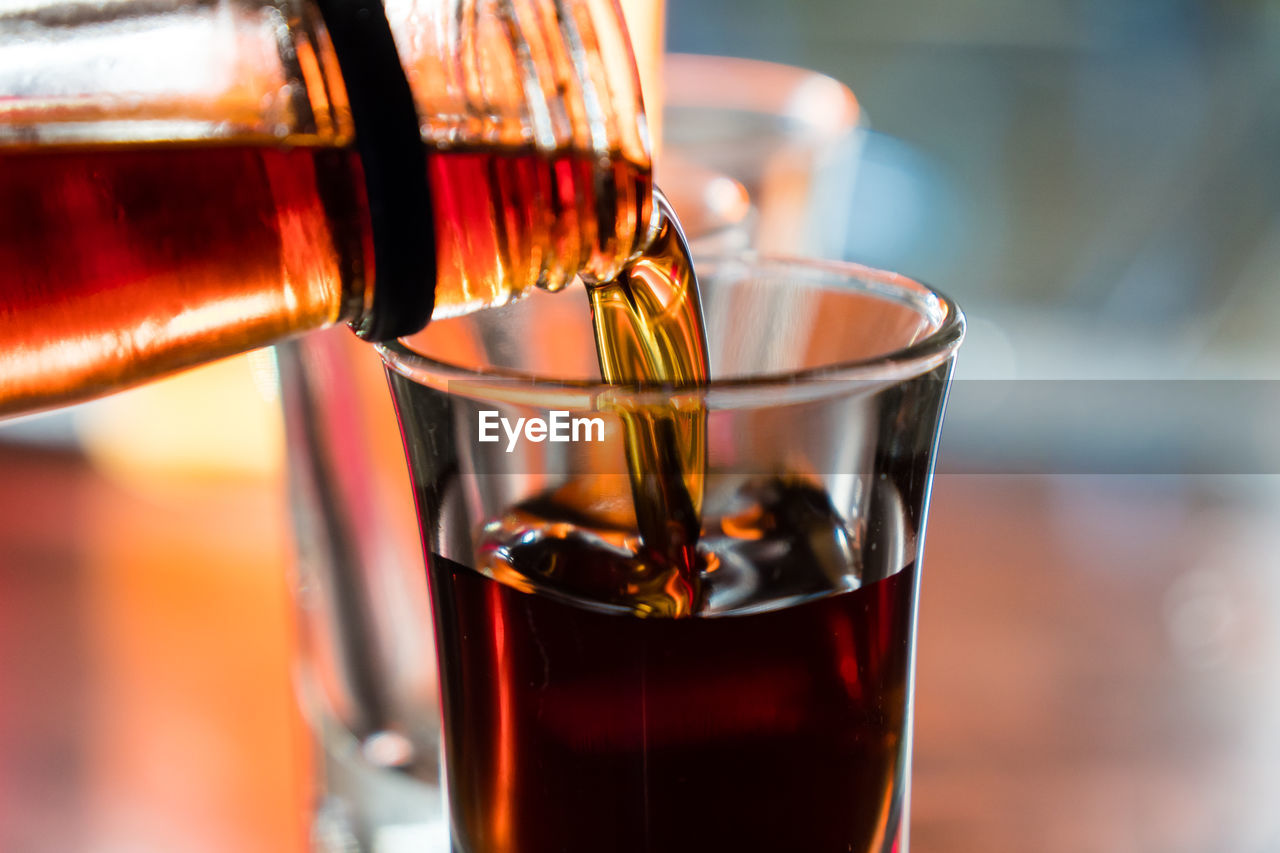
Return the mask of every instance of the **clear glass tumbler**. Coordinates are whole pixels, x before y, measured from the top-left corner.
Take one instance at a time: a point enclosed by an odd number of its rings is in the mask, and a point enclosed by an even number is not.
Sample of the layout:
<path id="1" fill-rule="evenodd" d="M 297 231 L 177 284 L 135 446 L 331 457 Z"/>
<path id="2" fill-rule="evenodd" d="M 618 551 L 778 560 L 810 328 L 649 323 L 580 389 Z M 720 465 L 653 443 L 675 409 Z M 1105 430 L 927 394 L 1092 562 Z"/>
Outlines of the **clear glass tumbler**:
<path id="1" fill-rule="evenodd" d="M 503 309 L 434 323 L 408 347 L 398 342 L 382 349 L 406 444 L 427 556 L 439 667 L 451 843 L 458 853 L 501 851 L 906 851 L 915 621 L 925 519 L 940 422 L 964 318 L 952 301 L 906 278 L 853 265 L 750 257 L 701 259 L 699 267 L 714 382 L 697 389 L 624 388 L 600 384 L 589 325 L 566 319 L 586 306 L 569 294 L 534 297 Z M 636 421 L 657 412 L 695 424 L 704 442 L 696 605 L 691 616 L 667 617 L 651 606 L 653 573 L 639 541 L 627 456 Z"/>
<path id="2" fill-rule="evenodd" d="M 744 201 L 750 205 L 746 216 L 737 220 L 739 244 L 763 253 L 825 258 L 847 258 L 852 198 L 866 132 L 866 116 L 854 94 L 836 79 L 807 69 L 749 59 L 671 53 L 664 58 L 664 87 L 668 95 L 663 112 L 666 135 L 657 164 L 657 178 L 678 211 L 703 207 L 735 212 Z M 723 232 L 713 241 L 692 237 L 696 251 L 735 246 Z"/>

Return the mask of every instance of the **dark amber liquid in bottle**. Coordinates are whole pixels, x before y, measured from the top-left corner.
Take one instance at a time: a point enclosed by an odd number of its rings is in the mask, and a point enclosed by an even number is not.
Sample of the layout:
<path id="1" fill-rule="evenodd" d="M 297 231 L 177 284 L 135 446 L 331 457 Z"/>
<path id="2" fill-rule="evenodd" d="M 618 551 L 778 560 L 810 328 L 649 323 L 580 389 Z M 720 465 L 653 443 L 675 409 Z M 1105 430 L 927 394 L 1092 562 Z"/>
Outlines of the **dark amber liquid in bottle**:
<path id="1" fill-rule="evenodd" d="M 260 346 L 297 333 L 361 317 L 376 279 L 360 161 L 351 149 L 308 146 L 144 144 L 59 149 L 0 147 L 0 416 L 97 396 L 191 365 Z M 436 317 L 503 303 L 540 284 L 555 289 L 584 269 L 607 278 L 644 242 L 651 198 L 648 169 L 617 157 L 600 160 L 575 152 L 544 153 L 529 149 L 426 148 L 435 214 L 435 246 L 440 272 L 436 287 Z"/>

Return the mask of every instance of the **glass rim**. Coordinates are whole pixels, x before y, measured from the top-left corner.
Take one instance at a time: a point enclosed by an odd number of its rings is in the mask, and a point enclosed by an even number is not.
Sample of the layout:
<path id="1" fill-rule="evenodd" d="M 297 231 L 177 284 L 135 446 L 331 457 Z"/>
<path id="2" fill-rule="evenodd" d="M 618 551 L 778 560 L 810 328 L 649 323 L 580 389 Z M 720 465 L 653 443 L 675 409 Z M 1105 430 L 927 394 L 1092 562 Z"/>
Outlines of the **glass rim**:
<path id="1" fill-rule="evenodd" d="M 662 71 L 669 91 L 662 104 L 664 114 L 669 111 L 712 109 L 749 113 L 793 121 L 819 135 L 834 136 L 865 128 L 867 123 L 864 111 L 854 92 L 839 80 L 817 70 L 766 60 L 710 54 L 668 52 L 662 58 Z M 817 99 L 822 99 L 822 109 L 818 115 L 808 109 Z"/>
<path id="2" fill-rule="evenodd" d="M 552 377 L 502 368 L 476 368 L 447 363 L 419 353 L 399 340 L 374 345 L 388 369 L 414 382 L 454 394 L 490 400 L 578 410 L 654 405 L 697 401 L 712 408 L 723 409 L 788 400 L 817 399 L 831 395 L 834 382 L 847 394 L 849 384 L 876 390 L 926 373 L 950 359 L 964 338 L 966 323 L 963 312 L 952 298 L 912 278 L 849 261 L 835 261 L 748 252 L 695 255 L 695 269 L 716 271 L 726 265 L 795 277 L 806 272 L 811 283 L 831 289 L 844 289 L 892 301 L 918 312 L 935 326 L 926 336 L 879 355 L 789 371 L 717 378 L 704 385 L 687 387 L 612 385 L 600 381 Z"/>

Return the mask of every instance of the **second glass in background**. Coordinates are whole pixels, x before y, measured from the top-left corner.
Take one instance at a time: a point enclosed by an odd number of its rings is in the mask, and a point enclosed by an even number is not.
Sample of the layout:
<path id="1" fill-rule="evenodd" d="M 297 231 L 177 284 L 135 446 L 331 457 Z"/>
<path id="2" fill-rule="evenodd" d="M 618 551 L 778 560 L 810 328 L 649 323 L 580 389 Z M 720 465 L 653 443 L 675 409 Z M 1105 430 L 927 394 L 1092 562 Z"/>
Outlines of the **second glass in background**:
<path id="1" fill-rule="evenodd" d="M 665 94 L 663 145 L 655 158 L 657 181 L 681 215 L 695 251 L 711 252 L 748 248 L 767 253 L 834 259 L 846 258 L 854 187 L 865 134 L 865 115 L 850 89 L 833 78 L 810 70 L 756 60 L 686 54 L 664 56 Z"/>

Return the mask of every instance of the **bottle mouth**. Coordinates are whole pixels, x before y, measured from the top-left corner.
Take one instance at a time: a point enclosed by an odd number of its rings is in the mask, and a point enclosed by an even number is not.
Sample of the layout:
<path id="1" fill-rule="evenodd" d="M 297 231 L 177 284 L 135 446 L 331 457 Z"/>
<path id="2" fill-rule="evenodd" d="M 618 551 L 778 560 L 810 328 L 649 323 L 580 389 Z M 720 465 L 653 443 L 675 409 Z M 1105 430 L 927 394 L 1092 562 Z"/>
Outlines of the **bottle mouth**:
<path id="1" fill-rule="evenodd" d="M 680 220 L 676 215 L 673 206 L 658 186 L 650 184 L 650 204 L 639 206 L 638 217 L 647 212 L 647 218 L 643 223 L 637 222 L 629 254 L 615 252 L 611 254 L 613 260 L 603 270 L 593 267 L 579 272 L 577 279 L 587 286 L 606 281 L 619 275 L 628 264 L 642 256 L 656 240 L 664 223 L 668 223 L 676 230 L 681 244 L 687 248 L 689 243 Z M 559 287 L 542 287 L 552 292 L 558 292 L 574 282 L 570 281 Z M 612 210 L 599 209 L 596 215 L 613 216 Z M 613 239 L 621 239 L 623 235 L 615 234 Z M 600 196 L 596 195 L 598 209 Z"/>
<path id="2" fill-rule="evenodd" d="M 637 163 L 616 150 L 596 151 L 590 153 L 568 150 L 561 155 L 589 161 L 589 175 L 579 189 L 590 192 L 591 205 L 580 211 L 592 217 L 591 223 L 576 221 L 568 237 L 584 240 L 579 255 L 580 263 L 572 267 L 548 267 L 546 263 L 561 264 L 574 256 L 562 257 L 553 252 L 546 254 L 537 284 L 540 289 L 556 293 L 579 279 L 587 283 L 607 281 L 619 275 L 626 266 L 641 255 L 654 241 L 664 221 L 678 222 L 670 204 L 653 181 L 652 167 L 646 162 Z"/>
<path id="3" fill-rule="evenodd" d="M 585 305 L 568 292 L 555 295 L 540 293 L 506 307 L 434 323 L 421 335 L 377 346 L 388 369 L 415 382 L 451 394 L 487 401 L 517 403 L 574 411 L 595 411 L 622 406 L 693 405 L 725 409 L 780 405 L 877 390 L 927 373 L 952 360 L 965 334 L 965 317 L 952 299 L 908 277 L 856 264 L 743 253 L 732 255 L 696 257 L 711 354 L 711 382 L 695 387 L 608 385 L 592 374 L 593 339 L 567 343 L 574 323 L 584 323 Z"/>

